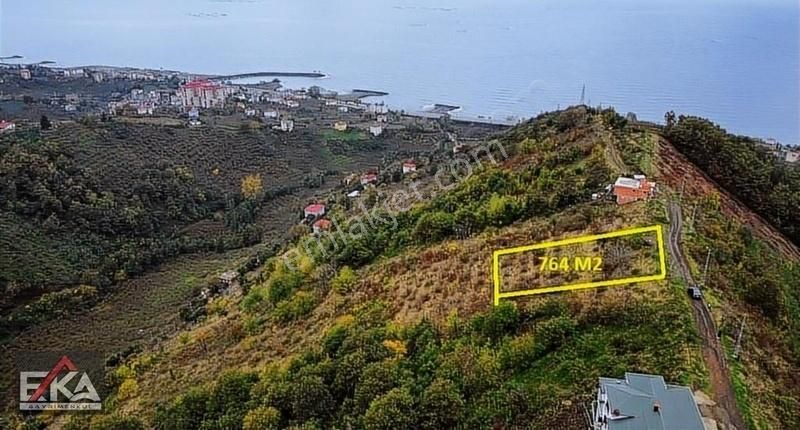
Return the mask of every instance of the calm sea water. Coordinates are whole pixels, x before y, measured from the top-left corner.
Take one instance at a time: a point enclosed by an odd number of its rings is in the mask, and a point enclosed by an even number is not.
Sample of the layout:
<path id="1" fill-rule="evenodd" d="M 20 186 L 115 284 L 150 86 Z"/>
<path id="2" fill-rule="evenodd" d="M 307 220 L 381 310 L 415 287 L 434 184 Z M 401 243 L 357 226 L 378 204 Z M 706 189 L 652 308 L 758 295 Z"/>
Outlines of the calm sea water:
<path id="1" fill-rule="evenodd" d="M 461 105 L 461 116 L 533 116 L 539 112 L 578 103 L 585 84 L 587 103 L 613 105 L 621 112 L 634 111 L 643 119 L 661 120 L 666 110 L 709 117 L 734 132 L 800 143 L 800 49 L 798 0 L 477 0 L 223 1 L 51 1 L 3 0 L 0 4 L 0 56 L 22 54 L 26 61 L 52 60 L 64 65 L 102 64 L 174 69 L 204 73 L 235 73 L 255 71 L 323 71 L 331 77 L 317 82 L 294 80 L 292 86 L 318 84 L 337 91 L 361 88 L 389 91 L 386 101 L 393 107 L 415 111 L 432 102 Z"/>

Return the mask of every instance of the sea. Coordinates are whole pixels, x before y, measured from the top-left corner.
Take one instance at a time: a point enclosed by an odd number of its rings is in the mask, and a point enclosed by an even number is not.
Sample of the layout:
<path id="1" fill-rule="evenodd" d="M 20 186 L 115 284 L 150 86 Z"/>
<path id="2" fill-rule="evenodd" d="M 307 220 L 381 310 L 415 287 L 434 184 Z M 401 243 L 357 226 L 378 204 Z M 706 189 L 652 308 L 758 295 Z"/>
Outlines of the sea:
<path id="1" fill-rule="evenodd" d="M 665 111 L 708 117 L 734 133 L 774 139 L 787 144 L 800 144 L 800 3 L 796 0 L 211 0 L 127 1 L 1 0 L 0 5 L 0 57 L 22 55 L 20 62 L 54 61 L 58 66 L 107 65 L 159 68 L 209 74 L 232 74 L 265 71 L 326 73 L 321 79 L 284 79 L 286 87 L 319 86 L 343 92 L 357 88 L 386 91 L 385 102 L 394 109 L 417 111 L 436 103 L 461 106 L 454 116 L 510 121 L 581 103 L 615 107 L 620 113 L 635 112 L 640 119 L 662 122 Z"/>

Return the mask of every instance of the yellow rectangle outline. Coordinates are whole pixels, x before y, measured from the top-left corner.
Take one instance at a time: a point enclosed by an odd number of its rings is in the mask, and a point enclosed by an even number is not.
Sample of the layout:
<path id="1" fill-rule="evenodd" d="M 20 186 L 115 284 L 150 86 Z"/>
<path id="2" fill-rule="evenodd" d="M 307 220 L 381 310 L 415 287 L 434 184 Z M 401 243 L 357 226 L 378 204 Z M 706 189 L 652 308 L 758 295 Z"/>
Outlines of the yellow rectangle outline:
<path id="1" fill-rule="evenodd" d="M 499 305 L 500 298 L 514 297 L 555 292 L 612 286 L 649 281 L 662 280 L 666 278 L 666 259 L 662 225 L 653 225 L 655 226 L 630 228 L 602 234 L 581 236 L 562 240 L 550 241 L 532 245 L 521 246 L 497 250 L 493 252 L 493 259 L 492 263 L 494 291 L 494 306 Z M 648 232 L 656 232 L 659 255 L 660 273 L 655 275 L 650 275 L 584 283 L 572 284 L 500 293 L 500 273 L 499 256 L 540 249 L 583 243 L 604 239 L 639 234 Z"/>

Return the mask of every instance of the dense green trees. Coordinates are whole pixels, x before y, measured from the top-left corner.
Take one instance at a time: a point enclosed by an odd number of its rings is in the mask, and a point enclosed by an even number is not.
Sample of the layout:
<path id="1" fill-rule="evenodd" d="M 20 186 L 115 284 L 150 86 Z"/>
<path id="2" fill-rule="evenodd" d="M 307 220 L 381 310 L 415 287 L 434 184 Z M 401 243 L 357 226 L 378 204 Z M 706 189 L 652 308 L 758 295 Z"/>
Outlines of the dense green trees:
<path id="1" fill-rule="evenodd" d="M 706 119 L 681 115 L 673 125 L 666 127 L 666 137 L 693 162 L 727 190 L 739 198 L 753 210 L 764 217 L 781 230 L 796 243 L 800 245 L 800 169 L 780 161 L 763 145 L 751 138 L 729 134 L 725 130 Z"/>
<path id="2" fill-rule="evenodd" d="M 218 428 L 222 418 L 229 429 L 282 428 L 422 429 L 489 428 L 494 424 L 521 425 L 545 420 L 545 411 L 560 404 L 560 393 L 590 390 L 599 374 L 614 375 L 633 369 L 664 374 L 671 380 L 679 380 L 686 368 L 681 365 L 681 352 L 695 341 L 691 317 L 685 312 L 682 291 L 673 302 L 653 304 L 637 298 L 608 309 L 600 307 L 580 316 L 571 316 L 564 307 L 549 301 L 522 310 L 509 302 L 462 323 L 439 327 L 426 320 L 405 327 L 387 322 L 387 307 L 380 302 L 366 302 L 327 331 L 319 348 L 306 349 L 285 366 L 272 365 L 262 370 L 257 380 L 249 372 L 223 376 L 214 387 L 203 390 L 193 389 L 159 410 L 154 424 L 158 429 Z M 596 321 L 608 321 L 613 328 L 600 325 Z"/>

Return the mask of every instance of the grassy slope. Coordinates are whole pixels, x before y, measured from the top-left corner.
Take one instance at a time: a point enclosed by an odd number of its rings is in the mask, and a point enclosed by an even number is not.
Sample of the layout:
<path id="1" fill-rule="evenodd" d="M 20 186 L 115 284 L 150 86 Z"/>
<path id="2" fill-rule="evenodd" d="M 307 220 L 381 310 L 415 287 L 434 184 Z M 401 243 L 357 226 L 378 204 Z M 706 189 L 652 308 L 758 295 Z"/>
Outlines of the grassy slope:
<path id="1" fill-rule="evenodd" d="M 236 299 L 217 300 L 218 313 L 197 327 L 132 360 L 131 367 L 140 367 L 133 377 L 142 390 L 112 399 L 108 404 L 123 414 L 133 413 L 152 419 L 153 406 L 184 392 L 187 385 L 211 385 L 222 372 L 231 368 L 263 370 L 271 363 L 287 363 L 304 351 L 319 349 L 320 341 L 336 327 L 350 327 L 350 321 L 361 321 L 364 303 L 381 303 L 384 311 L 376 324 L 383 339 L 410 343 L 415 338 L 399 327 L 413 327 L 423 318 L 432 321 L 441 344 L 437 353 L 442 362 L 470 351 L 480 355 L 492 350 L 516 350 L 528 353 L 543 341 L 550 347 L 515 366 L 501 365 L 497 378 L 526 387 L 530 395 L 544 395 L 548 398 L 537 402 L 538 410 L 518 415 L 543 425 L 579 426 L 580 422 L 569 420 L 581 412 L 575 405 L 590 398 L 597 376 L 621 376 L 626 370 L 664 374 L 670 380 L 706 390 L 706 372 L 699 353 L 697 339 L 683 284 L 668 280 L 635 286 L 579 292 L 517 300 L 525 321 L 516 329 L 487 339 L 480 330 L 453 328 L 473 326 L 491 308 L 489 266 L 492 249 L 634 225 L 666 224 L 663 197 L 649 203 L 618 207 L 581 203 L 549 215 L 522 220 L 506 227 L 490 228 L 468 239 L 400 248 L 357 271 L 359 280 L 348 294 L 341 294 L 329 288 L 333 272 L 327 264 L 308 264 L 302 289 L 316 297 L 316 307 L 293 323 L 276 321 L 273 308 L 260 308 L 258 313 L 242 311 Z M 656 139 L 647 132 L 616 133 L 607 129 L 598 117 L 588 126 L 570 126 L 551 134 L 558 137 L 555 147 L 546 138 L 543 147 L 555 152 L 588 142 L 599 147 L 613 173 L 644 171 L 658 177 Z M 753 388 L 741 388 L 750 419 L 778 428 L 798 396 L 790 392 L 778 399 L 743 393 Z M 738 386 L 752 386 L 755 371 L 772 394 L 786 375 L 759 363 L 746 359 L 743 366 L 734 368 Z M 522 150 L 504 164 L 511 172 L 541 161 L 540 140 L 525 140 L 529 131 L 523 126 L 510 134 Z M 734 293 L 721 287 L 709 294 L 724 307 L 751 312 Z M 566 317 L 575 328 L 556 341 L 548 341 L 542 330 Z M 758 330 L 779 334 L 780 326 L 756 318 Z M 397 359 L 409 366 L 419 358 L 411 354 Z M 340 360 L 329 358 L 319 363 L 337 366 Z M 784 370 L 797 369 L 783 359 Z M 545 127 L 555 130 L 561 126 L 557 121 Z M 469 400 L 480 406 L 481 398 Z M 307 365 L 309 370 L 323 364 Z"/>

